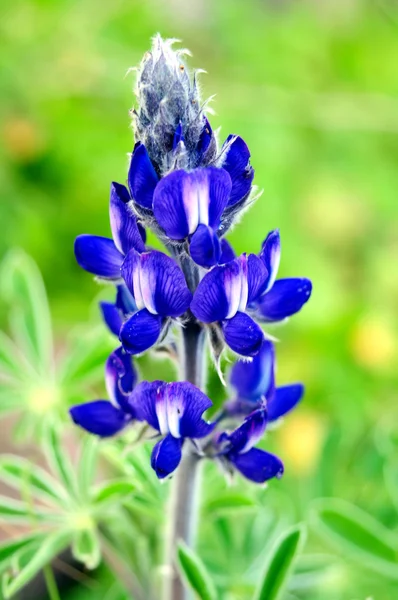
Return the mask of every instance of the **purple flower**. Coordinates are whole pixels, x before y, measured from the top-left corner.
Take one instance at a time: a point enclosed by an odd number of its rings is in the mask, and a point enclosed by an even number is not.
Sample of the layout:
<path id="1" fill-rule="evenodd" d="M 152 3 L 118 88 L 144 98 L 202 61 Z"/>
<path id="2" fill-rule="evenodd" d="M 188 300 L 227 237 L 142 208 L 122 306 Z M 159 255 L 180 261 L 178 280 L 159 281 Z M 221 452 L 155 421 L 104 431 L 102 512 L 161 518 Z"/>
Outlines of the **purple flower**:
<path id="1" fill-rule="evenodd" d="M 121 276 L 120 271 L 125 256 L 132 248 L 142 253 L 145 249 L 145 232 L 138 224 L 134 215 L 130 213 L 127 204 L 130 199 L 127 189 L 118 183 L 112 183 L 110 195 L 110 222 L 113 239 L 100 236 L 85 234 L 78 236 L 75 241 L 75 254 L 78 264 L 87 271 L 99 277 L 114 280 L 119 280 Z"/>
<path id="2" fill-rule="evenodd" d="M 231 433 L 223 432 L 219 437 L 217 441 L 217 455 L 224 467 L 230 470 L 238 470 L 243 476 L 252 481 L 258 483 L 262 483 L 274 477 L 281 477 L 284 469 L 282 461 L 276 456 L 257 448 L 252 447 L 262 438 L 265 431 L 267 423 L 267 418 L 266 411 L 262 408 L 251 413 L 240 426 Z"/>
<path id="3" fill-rule="evenodd" d="M 294 278 L 276 279 L 280 261 L 280 237 L 278 229 L 269 233 L 262 246 L 260 257 L 266 267 L 269 274 L 262 291 L 254 306 L 256 318 L 264 322 L 279 322 L 289 317 L 298 312 L 309 299 L 312 291 L 312 284 L 310 280 L 305 278 Z"/>
<path id="4" fill-rule="evenodd" d="M 237 136 L 229 136 L 223 147 L 219 161 L 219 168 L 214 167 L 200 168 L 188 171 L 184 169 L 174 170 L 160 179 L 157 174 L 144 145 L 140 143 L 136 145 L 131 161 L 128 180 L 132 199 L 143 209 L 153 213 L 158 224 L 169 239 L 182 242 L 188 240 L 191 258 L 202 267 L 209 268 L 219 262 L 221 253 L 220 241 L 217 232 L 220 227 L 223 214 L 249 194 L 254 174 L 249 164 L 250 153 L 244 141 Z M 199 141 L 199 152 L 205 151 L 211 135 L 210 125 L 207 121 Z M 174 134 L 173 151 L 184 145 L 183 126 L 179 124 Z"/>
<path id="5" fill-rule="evenodd" d="M 132 405 L 136 419 L 146 422 L 163 437 L 154 447 L 151 459 L 151 465 L 160 479 L 167 477 L 176 469 L 181 459 L 183 442 L 186 438 L 195 439 L 206 437 L 212 432 L 214 425 L 203 420 L 203 413 L 213 405 L 208 397 L 195 386 L 187 382 L 167 383 L 160 381 L 142 382 L 135 389 L 131 398 Z"/>
<path id="6" fill-rule="evenodd" d="M 259 353 L 249 362 L 237 361 L 231 370 L 230 383 L 236 390 L 237 398 L 225 406 L 227 412 L 231 415 L 247 414 L 260 405 L 265 406 L 267 413 L 267 422 L 274 422 L 292 410 L 299 403 L 304 393 L 304 387 L 300 382 L 283 386 L 275 387 L 275 353 L 273 343 L 265 339 Z"/>
<path id="7" fill-rule="evenodd" d="M 188 309 L 192 298 L 183 273 L 173 259 L 161 252 L 155 251 L 140 253 L 132 248 L 125 259 L 122 266 L 122 276 L 135 301 L 138 311 L 131 316 L 122 326 L 120 333 L 120 339 L 126 351 L 132 354 L 138 354 L 148 349 L 164 336 L 171 319 L 182 316 Z"/>
<path id="8" fill-rule="evenodd" d="M 250 164 L 250 152 L 247 145 L 240 136 L 233 135 L 229 135 L 224 144 L 221 151 L 221 159 L 220 166 L 228 172 L 232 181 L 232 188 L 228 203 L 228 207 L 232 207 L 241 201 L 246 199 L 250 192 L 254 176 L 254 170 Z"/>
<path id="9" fill-rule="evenodd" d="M 254 254 L 243 255 L 223 265 L 216 266 L 206 274 L 197 287 L 191 305 L 191 310 L 198 320 L 208 324 L 213 323 L 219 327 L 228 346 L 239 355 L 248 356 L 253 356 L 257 354 L 261 347 L 264 337 L 262 330 L 246 312 L 247 306 L 256 300 L 268 276 L 267 270 L 263 262 Z"/>
<path id="10" fill-rule="evenodd" d="M 103 437 L 109 437 L 118 433 L 134 420 L 134 413 L 130 401 L 130 397 L 137 379 L 137 375 L 130 356 L 120 347 L 108 357 L 105 368 L 105 379 L 109 400 L 96 400 L 72 407 L 70 413 L 72 418 L 75 423 L 90 433 Z"/>
<path id="11" fill-rule="evenodd" d="M 173 171 L 162 179 L 157 186 L 154 194 L 153 207 L 155 218 L 169 239 L 182 241 L 189 238 L 191 256 L 197 264 L 206 267 L 212 266 L 218 262 L 221 253 L 220 244 L 216 233 L 220 224 L 221 216 L 228 202 L 232 186 L 230 176 L 225 170 L 212 167 L 208 167 L 187 172 L 183 170 Z"/>
<path id="12" fill-rule="evenodd" d="M 100 304 L 101 313 L 104 321 L 111 333 L 119 337 L 121 327 L 127 318 L 138 310 L 132 295 L 125 284 L 119 284 L 115 287 L 117 288 L 116 299 L 115 303 L 102 301 Z"/>

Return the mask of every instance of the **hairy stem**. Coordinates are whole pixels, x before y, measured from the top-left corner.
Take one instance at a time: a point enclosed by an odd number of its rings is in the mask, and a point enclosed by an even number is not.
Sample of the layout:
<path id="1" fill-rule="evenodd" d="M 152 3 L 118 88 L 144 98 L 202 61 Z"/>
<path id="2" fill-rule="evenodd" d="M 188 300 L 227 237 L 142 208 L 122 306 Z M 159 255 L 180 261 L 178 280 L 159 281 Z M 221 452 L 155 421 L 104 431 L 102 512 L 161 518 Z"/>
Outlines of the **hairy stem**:
<path id="1" fill-rule="evenodd" d="M 166 544 L 166 571 L 163 594 L 163 600 L 186 600 L 190 599 L 190 594 L 179 577 L 175 562 L 178 541 L 182 540 L 190 546 L 194 544 L 196 534 L 200 492 L 200 458 L 190 444 L 186 443 L 184 449 L 183 456 L 173 481 L 168 514 L 169 528 Z M 200 326 L 194 322 L 190 322 L 183 330 L 183 338 L 182 353 L 183 367 L 182 378 L 199 387 L 203 387 L 204 332 Z"/>

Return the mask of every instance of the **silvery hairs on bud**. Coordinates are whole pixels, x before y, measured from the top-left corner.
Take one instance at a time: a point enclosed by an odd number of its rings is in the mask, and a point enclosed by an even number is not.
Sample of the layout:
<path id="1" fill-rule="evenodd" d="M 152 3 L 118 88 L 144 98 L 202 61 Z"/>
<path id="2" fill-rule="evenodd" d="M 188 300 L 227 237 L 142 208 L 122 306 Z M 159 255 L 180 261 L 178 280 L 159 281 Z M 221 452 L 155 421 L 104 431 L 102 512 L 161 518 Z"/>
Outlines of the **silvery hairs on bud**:
<path id="1" fill-rule="evenodd" d="M 205 154 L 199 154 L 200 137 L 207 122 L 204 110 L 207 102 L 201 103 L 200 94 L 197 80 L 198 70 L 191 76 L 183 59 L 190 52 L 185 49 L 173 50 L 174 39 L 164 40 L 157 34 L 153 40 L 152 48 L 144 57 L 138 69 L 135 91 L 138 105 L 133 111 L 133 127 L 136 141 L 144 144 L 155 169 L 160 177 L 171 169 L 178 168 L 190 169 L 210 164 L 214 160 L 217 153 L 217 144 L 214 134 Z M 183 140 L 174 151 L 176 129 L 181 123 Z"/>

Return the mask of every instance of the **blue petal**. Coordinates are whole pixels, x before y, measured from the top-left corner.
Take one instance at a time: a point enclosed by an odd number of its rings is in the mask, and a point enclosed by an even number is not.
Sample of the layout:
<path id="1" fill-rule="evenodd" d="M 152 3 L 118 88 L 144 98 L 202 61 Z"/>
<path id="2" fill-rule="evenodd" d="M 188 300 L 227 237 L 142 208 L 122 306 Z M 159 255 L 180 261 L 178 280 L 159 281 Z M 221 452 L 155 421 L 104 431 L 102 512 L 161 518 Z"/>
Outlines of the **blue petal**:
<path id="1" fill-rule="evenodd" d="M 179 430 L 181 437 L 194 438 L 201 438 L 210 434 L 215 426 L 203 420 L 203 413 L 212 406 L 212 402 L 204 393 L 191 383 L 187 382 L 176 382 L 167 385 L 165 391 L 167 395 L 169 407 L 178 406 L 177 414 L 179 414 Z"/>
<path id="2" fill-rule="evenodd" d="M 191 304 L 191 311 L 201 322 L 208 323 L 220 321 L 235 313 L 239 306 L 242 293 L 242 274 L 244 277 L 242 266 L 242 257 L 238 258 L 224 265 L 216 266 L 207 273 L 200 282 L 194 294 L 193 300 Z"/>
<path id="3" fill-rule="evenodd" d="M 199 225 L 197 229 L 191 238 L 190 245 L 190 254 L 195 263 L 205 268 L 209 268 L 215 265 L 219 262 L 221 251 L 220 243 L 217 235 L 209 226 L 203 225 Z"/>
<path id="4" fill-rule="evenodd" d="M 268 278 L 268 272 L 264 264 L 260 258 L 253 254 L 250 254 L 247 259 L 248 295 L 248 303 L 254 302 L 263 290 Z"/>
<path id="5" fill-rule="evenodd" d="M 269 233 L 263 244 L 260 256 L 266 267 L 268 272 L 268 278 L 263 293 L 269 291 L 273 285 L 275 281 L 279 267 L 281 251 L 280 238 L 279 230 L 274 230 Z"/>
<path id="6" fill-rule="evenodd" d="M 236 255 L 231 244 L 224 238 L 221 241 L 221 255 L 219 261 L 220 264 L 224 264 L 233 260 L 236 258 Z"/>
<path id="7" fill-rule="evenodd" d="M 126 414 L 121 410 L 113 406 L 111 402 L 104 400 L 97 400 L 70 408 L 70 415 L 75 423 L 90 433 L 103 437 L 109 437 L 114 435 L 120 431 L 131 421 L 132 417 Z"/>
<path id="8" fill-rule="evenodd" d="M 136 387 L 131 397 L 131 402 L 136 419 L 148 422 L 153 428 L 158 430 L 162 435 L 170 434 L 177 438 L 181 437 L 200 438 L 206 436 L 213 430 L 214 426 L 203 420 L 202 415 L 212 404 L 206 395 L 193 385 L 187 382 L 181 382 L 167 383 L 159 381 L 151 382 L 142 382 Z"/>
<path id="9" fill-rule="evenodd" d="M 180 121 L 175 131 L 173 139 L 173 150 L 175 150 L 178 145 L 181 141 L 184 142 L 184 138 L 183 129 L 181 121 Z"/>
<path id="10" fill-rule="evenodd" d="M 199 138 L 199 141 L 197 147 L 198 157 L 198 161 L 200 161 L 209 147 L 211 142 L 212 136 L 213 134 L 211 126 L 207 118 L 205 118 L 205 124 Z"/>
<path id="11" fill-rule="evenodd" d="M 253 448 L 246 453 L 232 456 L 229 457 L 231 461 L 244 477 L 256 483 L 263 483 L 274 477 L 280 478 L 283 474 L 284 469 L 282 461 L 277 456 L 256 448 Z"/>
<path id="12" fill-rule="evenodd" d="M 134 298 L 131 293 L 128 289 L 126 285 L 122 284 L 117 286 L 116 303 L 117 308 L 119 309 L 124 316 L 128 316 L 137 311 L 137 307 Z"/>
<path id="13" fill-rule="evenodd" d="M 298 312 L 309 299 L 312 291 L 312 285 L 309 279 L 288 278 L 286 279 L 280 279 L 276 281 L 270 291 L 262 296 L 258 303 L 258 310 L 257 314 L 259 318 L 265 321 L 272 322 L 280 321 Z"/>
<path id="14" fill-rule="evenodd" d="M 127 354 L 122 347 L 120 347 L 111 353 L 107 360 L 105 367 L 105 377 L 106 385 L 109 397 L 113 403 L 127 412 L 132 411 L 128 402 L 128 398 L 132 391 L 137 380 L 137 374 L 133 365 L 131 355 Z"/>
<path id="15" fill-rule="evenodd" d="M 245 197 L 250 191 L 254 175 L 254 171 L 249 162 L 250 154 L 248 147 L 240 136 L 229 135 L 222 148 L 229 146 L 225 151 L 223 157 L 222 168 L 228 172 L 232 181 L 232 189 L 229 201 L 227 206 L 232 206 Z"/>
<path id="16" fill-rule="evenodd" d="M 269 341 L 265 340 L 259 352 L 251 362 L 237 361 L 231 371 L 230 380 L 231 385 L 235 388 L 239 399 L 243 399 L 256 402 L 264 398 L 271 398 L 275 388 L 274 378 L 275 364 L 275 353 L 273 344 Z"/>
<path id="17" fill-rule="evenodd" d="M 110 219 L 112 234 L 116 247 L 121 253 L 126 254 L 131 248 L 135 248 L 137 251 L 142 252 L 146 249 L 135 216 L 129 211 L 127 203 L 131 200 L 127 190 L 123 185 L 114 182 L 111 184 L 110 201 Z"/>
<path id="18" fill-rule="evenodd" d="M 141 206 L 148 209 L 152 209 L 153 197 L 154 191 L 159 179 L 149 157 L 148 153 L 145 147 L 142 143 L 138 143 L 133 153 L 128 174 L 128 182 L 131 195 L 134 201 Z"/>
<path id="19" fill-rule="evenodd" d="M 137 312 L 128 319 L 123 325 L 120 331 L 120 339 L 126 352 L 133 355 L 142 353 L 147 350 L 155 344 L 159 338 L 162 326 L 162 317 L 149 313 L 145 308 Z"/>
<path id="20" fill-rule="evenodd" d="M 137 420 L 146 422 L 154 429 L 160 432 L 160 427 L 156 407 L 157 409 L 157 402 L 163 397 L 163 389 L 166 384 L 161 381 L 157 380 L 152 382 L 144 381 L 138 384 L 135 388 L 130 398 L 131 405 Z"/>
<path id="21" fill-rule="evenodd" d="M 267 416 L 266 412 L 262 407 L 260 409 L 253 411 L 238 428 L 228 435 L 228 439 L 230 446 L 227 452 L 236 453 L 244 453 L 249 451 L 253 446 L 259 442 L 265 432 L 267 421 Z"/>
<path id="22" fill-rule="evenodd" d="M 94 235 L 84 234 L 78 236 L 75 241 L 74 250 L 76 259 L 78 263 L 83 269 L 100 277 L 111 279 L 119 279 L 121 275 L 120 271 L 123 260 L 123 255 L 119 252 L 112 239 Z"/>
<path id="23" fill-rule="evenodd" d="M 223 170 L 213 167 L 208 167 L 187 172 L 183 170 L 176 170 L 161 179 L 155 191 L 153 203 L 155 218 L 170 239 L 180 240 L 195 232 L 199 224 L 209 225 L 212 229 L 218 229 L 222 213 L 227 204 L 231 188 L 230 176 Z"/>
<path id="24" fill-rule="evenodd" d="M 158 478 L 162 479 L 170 475 L 178 466 L 181 460 L 182 452 L 181 453 L 182 445 L 182 440 L 175 438 L 168 434 L 164 439 L 160 441 L 154 446 L 151 457 L 151 466 L 155 471 Z"/>
<path id="25" fill-rule="evenodd" d="M 120 329 L 123 322 L 119 311 L 116 305 L 112 303 L 108 302 L 100 302 L 100 307 L 104 321 L 109 329 L 114 335 L 119 336 Z"/>
<path id="26" fill-rule="evenodd" d="M 188 310 L 192 297 L 183 274 L 181 270 L 173 259 L 159 251 L 152 251 L 140 254 L 132 249 L 125 259 L 122 268 L 122 275 L 128 287 L 133 294 L 138 308 L 141 309 L 145 307 L 150 313 L 168 317 L 178 317 Z"/>
<path id="27" fill-rule="evenodd" d="M 238 354 L 244 356 L 255 356 L 259 351 L 264 340 L 264 336 L 260 327 L 246 314 L 238 311 L 235 316 L 230 319 L 222 321 L 222 330 L 226 342 L 231 349 Z"/>
<path id="28" fill-rule="evenodd" d="M 304 386 L 299 383 L 297 384 L 292 384 L 283 386 L 276 388 L 275 394 L 270 398 L 267 404 L 268 421 L 275 421 L 289 412 L 299 403 L 304 393 Z"/>

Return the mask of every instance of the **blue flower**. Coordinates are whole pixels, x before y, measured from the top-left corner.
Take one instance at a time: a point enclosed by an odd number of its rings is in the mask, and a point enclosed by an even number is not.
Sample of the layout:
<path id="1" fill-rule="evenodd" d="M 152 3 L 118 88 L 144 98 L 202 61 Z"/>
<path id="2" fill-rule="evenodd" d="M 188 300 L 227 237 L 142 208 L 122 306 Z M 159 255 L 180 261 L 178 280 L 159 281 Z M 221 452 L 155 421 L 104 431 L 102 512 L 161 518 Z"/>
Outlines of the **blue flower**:
<path id="1" fill-rule="evenodd" d="M 125 256 L 132 248 L 142 253 L 145 249 L 145 233 L 143 229 L 137 222 L 136 218 L 129 210 L 127 204 L 130 199 L 127 189 L 118 183 L 112 183 L 110 195 L 110 222 L 113 239 L 100 236 L 85 234 L 78 236 L 75 241 L 75 254 L 78 264 L 87 271 L 105 279 L 119 280 L 121 276 L 120 271 Z"/>
<path id="2" fill-rule="evenodd" d="M 267 422 L 274 422 L 292 410 L 302 398 L 304 393 L 304 387 L 300 382 L 283 386 L 275 387 L 275 352 L 272 342 L 265 340 L 259 353 L 249 362 L 237 361 L 231 370 L 230 383 L 235 388 L 237 395 L 236 399 L 226 404 L 225 409 L 231 415 L 247 414 L 259 406 L 265 406 L 267 413 Z"/>
<path id="3" fill-rule="evenodd" d="M 275 455 L 254 447 L 257 442 L 261 439 L 265 431 L 267 423 L 267 415 L 264 408 L 260 408 L 251 413 L 240 426 L 231 433 L 223 432 L 218 438 L 216 445 L 217 457 L 228 471 L 238 470 L 243 476 L 252 481 L 258 483 L 262 483 L 274 477 L 281 477 L 284 470 L 282 461 Z"/>
<path id="4" fill-rule="evenodd" d="M 126 319 L 137 311 L 137 307 L 134 299 L 132 295 L 125 284 L 118 284 L 116 287 L 117 290 L 115 303 L 104 301 L 100 302 L 100 307 L 104 321 L 111 333 L 119 337 L 120 331 L 121 328 Z"/>
<path id="5" fill-rule="evenodd" d="M 134 413 L 130 401 L 130 396 L 137 380 L 137 375 L 130 356 L 120 347 L 108 357 L 105 368 L 105 379 L 109 400 L 96 400 L 72 407 L 70 413 L 72 418 L 75 423 L 90 433 L 103 437 L 110 437 L 122 431 L 134 418 Z"/>
<path id="6" fill-rule="evenodd" d="M 221 331 L 227 345 L 237 354 L 245 356 L 253 356 L 257 354 L 261 347 L 264 337 L 262 330 L 246 312 L 248 305 L 256 300 L 268 276 L 267 270 L 260 258 L 253 254 L 248 255 L 244 254 L 223 265 L 219 265 L 210 270 L 200 282 L 195 292 L 191 305 L 191 310 L 198 320 L 208 324 L 212 323 L 217 325 Z"/>
<path id="7" fill-rule="evenodd" d="M 160 381 L 142 382 L 135 389 L 131 398 L 131 402 L 136 419 L 147 423 L 163 437 L 154 447 L 151 459 L 151 465 L 160 479 L 167 477 L 178 467 L 182 454 L 182 447 L 185 439 L 197 439 L 206 437 L 213 431 L 214 425 L 203 420 L 203 413 L 213 405 L 208 397 L 195 386 L 187 382 L 167 383 Z"/>
<path id="8" fill-rule="evenodd" d="M 261 293 L 255 304 L 255 315 L 260 321 L 267 322 L 277 322 L 282 321 L 287 318 L 298 312 L 309 299 L 312 291 L 312 284 L 310 280 L 305 278 L 292 278 L 276 279 L 280 261 L 280 237 L 278 229 L 270 232 L 263 243 L 260 257 L 268 270 L 269 276 Z"/>
<path id="9" fill-rule="evenodd" d="M 218 232 L 224 215 L 239 202 L 247 197 L 250 192 L 254 172 L 249 163 L 250 153 L 244 141 L 239 136 L 229 136 L 223 147 L 219 160 L 214 162 L 219 166 L 204 167 L 191 170 L 175 169 L 160 179 L 151 161 L 145 146 L 141 143 L 137 144 L 132 156 L 128 177 L 130 192 L 134 202 L 148 214 L 153 213 L 163 235 L 172 240 L 182 242 L 188 240 L 191 258 L 199 265 L 209 269 L 220 261 L 221 250 Z M 184 138 L 181 123 L 175 131 L 173 146 L 174 151 L 184 145 Z M 205 135 L 200 138 L 200 153 L 210 143 L 208 138 L 211 134 L 210 126 L 207 120 L 204 129 Z"/>
<path id="10" fill-rule="evenodd" d="M 135 301 L 138 311 L 131 316 L 122 326 L 120 332 L 120 339 L 126 351 L 132 354 L 139 354 L 148 349 L 165 336 L 171 319 L 182 316 L 189 308 L 192 297 L 183 274 L 181 270 L 172 258 L 159 251 L 152 251 L 140 253 L 133 249 L 127 254 L 121 269 L 123 278 Z"/>

